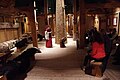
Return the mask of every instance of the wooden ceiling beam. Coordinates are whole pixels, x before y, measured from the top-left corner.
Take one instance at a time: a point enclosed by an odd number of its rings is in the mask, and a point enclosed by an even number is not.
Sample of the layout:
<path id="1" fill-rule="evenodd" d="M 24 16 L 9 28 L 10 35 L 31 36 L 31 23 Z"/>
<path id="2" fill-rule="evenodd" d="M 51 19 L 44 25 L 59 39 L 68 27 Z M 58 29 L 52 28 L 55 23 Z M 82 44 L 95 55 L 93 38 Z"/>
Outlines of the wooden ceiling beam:
<path id="1" fill-rule="evenodd" d="M 97 3 L 87 4 L 86 2 L 85 7 L 86 9 L 93 8 L 115 8 L 120 7 L 120 2 L 112 2 L 108 3 Z"/>
<path id="2" fill-rule="evenodd" d="M 17 12 L 16 11 L 16 9 L 14 8 L 0 8 L 0 13 L 4 13 L 9 14 Z"/>
<path id="3" fill-rule="evenodd" d="M 0 7 L 2 7 L 6 8 L 14 5 L 15 4 L 15 0 L 0 0 Z"/>

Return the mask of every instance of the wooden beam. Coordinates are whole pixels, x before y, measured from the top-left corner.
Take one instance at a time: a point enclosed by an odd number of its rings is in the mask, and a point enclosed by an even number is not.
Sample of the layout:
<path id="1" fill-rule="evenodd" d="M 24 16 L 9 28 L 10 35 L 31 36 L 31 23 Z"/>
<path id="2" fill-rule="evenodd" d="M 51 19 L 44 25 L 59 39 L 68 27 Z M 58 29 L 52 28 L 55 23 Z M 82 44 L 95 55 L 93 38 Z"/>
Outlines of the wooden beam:
<path id="1" fill-rule="evenodd" d="M 11 14 L 16 12 L 18 10 L 13 7 L 11 8 L 0 8 L 0 13 L 7 14 Z"/>
<path id="2" fill-rule="evenodd" d="M 120 2 L 112 2 L 108 3 L 90 3 L 92 4 L 85 3 L 85 7 L 86 9 L 93 8 L 113 8 L 120 7 Z"/>
<path id="3" fill-rule="evenodd" d="M 86 17 L 85 9 L 84 5 L 85 6 L 84 0 L 80 0 L 81 5 L 80 6 L 80 16 L 79 14 L 80 18 L 79 20 L 80 24 L 79 22 L 80 25 L 78 29 L 79 33 L 79 41 L 80 39 L 79 44 L 80 44 L 79 48 L 84 48 L 85 45 L 84 36 L 86 28 L 85 25 L 85 15 Z"/>
<path id="4" fill-rule="evenodd" d="M 47 13 L 48 7 L 48 2 L 47 1 L 49 0 L 44 0 L 44 12 L 45 18 L 45 22 L 47 22 L 47 17 L 48 11 Z M 47 24 L 46 23 L 46 25 L 47 25 Z"/>
<path id="5" fill-rule="evenodd" d="M 32 34 L 31 33 L 33 42 L 33 47 L 38 47 L 37 36 L 36 28 L 35 23 L 34 10 L 32 6 L 30 7 L 29 8 L 27 12 L 28 19 L 30 28 L 31 28 L 31 32 Z"/>

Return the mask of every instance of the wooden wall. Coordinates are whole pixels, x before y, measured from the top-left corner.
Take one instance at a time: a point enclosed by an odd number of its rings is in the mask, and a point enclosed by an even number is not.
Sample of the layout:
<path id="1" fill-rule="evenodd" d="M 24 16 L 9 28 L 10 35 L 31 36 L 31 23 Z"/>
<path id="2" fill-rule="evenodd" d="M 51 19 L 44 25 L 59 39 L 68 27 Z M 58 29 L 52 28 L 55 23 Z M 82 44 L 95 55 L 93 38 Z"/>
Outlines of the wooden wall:
<path id="1" fill-rule="evenodd" d="M 4 29 L 0 29 L 0 42 L 2 42 L 14 39 L 18 38 L 18 34 L 19 36 L 18 32 L 19 34 L 18 29 L 19 28 L 2 28 Z"/>

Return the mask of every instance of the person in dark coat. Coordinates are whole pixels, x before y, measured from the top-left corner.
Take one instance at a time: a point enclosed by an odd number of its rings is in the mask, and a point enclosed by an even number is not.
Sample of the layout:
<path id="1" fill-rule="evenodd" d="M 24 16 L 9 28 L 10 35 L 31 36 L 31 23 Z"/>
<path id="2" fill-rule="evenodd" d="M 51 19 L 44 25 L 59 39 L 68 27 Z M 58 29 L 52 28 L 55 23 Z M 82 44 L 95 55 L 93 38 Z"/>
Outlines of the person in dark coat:
<path id="1" fill-rule="evenodd" d="M 116 47 L 117 47 L 115 54 L 113 54 L 113 55 L 114 59 L 113 57 L 114 61 L 112 64 L 115 65 L 120 65 L 120 37 L 118 37 L 118 39 L 116 43 Z"/>
<path id="2" fill-rule="evenodd" d="M 107 66 L 108 60 L 110 56 L 110 54 L 112 50 L 112 42 L 108 35 L 106 33 L 104 29 L 101 29 L 100 32 L 102 36 L 105 48 L 106 57 L 104 58 L 103 65 L 103 72 L 104 72 Z"/>

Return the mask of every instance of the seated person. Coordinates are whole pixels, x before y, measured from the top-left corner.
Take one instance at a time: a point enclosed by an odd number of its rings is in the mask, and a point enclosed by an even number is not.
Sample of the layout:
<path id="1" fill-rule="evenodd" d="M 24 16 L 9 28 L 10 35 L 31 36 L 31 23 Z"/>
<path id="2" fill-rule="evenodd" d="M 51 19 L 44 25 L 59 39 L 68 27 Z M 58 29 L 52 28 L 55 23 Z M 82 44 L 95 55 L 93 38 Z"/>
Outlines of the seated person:
<path id="1" fill-rule="evenodd" d="M 89 54 L 88 52 L 88 55 L 85 56 L 83 67 L 82 69 L 85 70 L 85 68 L 87 65 L 88 61 L 94 60 L 95 61 L 102 61 L 102 63 L 106 55 L 105 51 L 104 44 L 103 40 L 100 34 L 100 33 L 97 32 L 93 34 L 94 39 L 91 45 L 92 47 L 91 46 L 92 50 Z"/>
<path id="2" fill-rule="evenodd" d="M 66 47 L 65 44 L 66 39 L 67 41 L 66 37 L 63 37 L 60 41 L 60 47 L 62 48 Z"/>
<path id="3" fill-rule="evenodd" d="M 120 37 L 118 37 L 118 39 L 116 43 L 116 50 L 114 54 L 112 55 L 113 57 L 114 62 L 111 64 L 116 65 L 120 65 Z"/>

